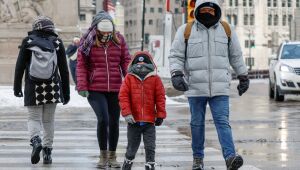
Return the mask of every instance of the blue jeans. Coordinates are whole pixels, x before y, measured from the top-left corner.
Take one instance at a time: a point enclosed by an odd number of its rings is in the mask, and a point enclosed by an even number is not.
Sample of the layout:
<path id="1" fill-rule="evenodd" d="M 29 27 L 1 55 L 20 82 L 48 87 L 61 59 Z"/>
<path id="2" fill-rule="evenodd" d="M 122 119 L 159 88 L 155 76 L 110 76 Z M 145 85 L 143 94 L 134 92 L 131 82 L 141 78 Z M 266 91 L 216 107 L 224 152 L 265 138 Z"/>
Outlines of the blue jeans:
<path id="1" fill-rule="evenodd" d="M 207 103 L 209 104 L 218 135 L 219 140 L 222 150 L 223 156 L 225 160 L 230 157 L 235 155 L 235 148 L 232 136 L 231 127 L 229 124 L 229 96 L 216 96 L 214 97 L 189 97 L 188 99 L 190 107 L 191 117 L 191 122 L 190 122 L 192 137 L 192 144 L 193 156 L 199 158 L 204 158 L 204 152 L 205 130 L 205 115 Z"/>
<path id="2" fill-rule="evenodd" d="M 72 60 L 70 58 L 69 62 L 69 65 L 72 77 L 73 80 L 76 86 L 77 83 L 76 72 L 77 60 Z"/>

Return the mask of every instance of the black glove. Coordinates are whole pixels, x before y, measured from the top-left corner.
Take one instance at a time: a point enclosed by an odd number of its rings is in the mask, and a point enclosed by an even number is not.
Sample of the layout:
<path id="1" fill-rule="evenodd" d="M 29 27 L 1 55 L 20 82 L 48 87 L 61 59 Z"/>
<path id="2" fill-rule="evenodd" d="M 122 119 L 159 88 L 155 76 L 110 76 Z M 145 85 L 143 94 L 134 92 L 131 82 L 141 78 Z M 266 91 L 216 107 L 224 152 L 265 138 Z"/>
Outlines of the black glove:
<path id="1" fill-rule="evenodd" d="M 183 76 L 185 75 L 180 71 L 176 71 L 172 73 L 172 79 L 171 77 L 172 84 L 175 89 L 179 91 L 186 91 L 188 90 L 188 86 Z"/>
<path id="2" fill-rule="evenodd" d="M 239 86 L 238 84 L 237 88 L 239 92 L 239 96 L 243 96 L 241 95 L 246 92 L 248 90 L 250 82 L 248 76 L 249 75 L 240 75 L 237 77 L 239 80 Z"/>
<path id="3" fill-rule="evenodd" d="M 163 119 L 161 118 L 157 118 L 155 121 L 155 126 L 159 126 L 163 123 Z"/>
<path id="4" fill-rule="evenodd" d="M 14 91 L 14 95 L 17 97 L 23 97 L 23 94 L 21 90 L 20 91 L 16 90 L 18 91 Z"/>
<path id="5" fill-rule="evenodd" d="M 63 106 L 64 105 L 66 105 L 70 100 L 70 96 L 69 95 L 65 95 L 64 98 Z"/>

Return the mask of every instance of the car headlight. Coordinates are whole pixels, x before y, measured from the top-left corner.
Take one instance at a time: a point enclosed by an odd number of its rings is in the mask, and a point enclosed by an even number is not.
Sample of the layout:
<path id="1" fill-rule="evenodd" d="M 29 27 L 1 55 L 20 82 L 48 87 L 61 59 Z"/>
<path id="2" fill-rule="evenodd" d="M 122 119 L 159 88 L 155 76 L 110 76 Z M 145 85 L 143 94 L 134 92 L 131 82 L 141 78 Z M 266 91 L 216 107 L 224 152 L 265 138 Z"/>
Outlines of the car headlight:
<path id="1" fill-rule="evenodd" d="M 287 65 L 282 64 L 280 67 L 280 71 L 285 72 L 289 72 L 294 73 L 294 69 L 291 67 Z"/>

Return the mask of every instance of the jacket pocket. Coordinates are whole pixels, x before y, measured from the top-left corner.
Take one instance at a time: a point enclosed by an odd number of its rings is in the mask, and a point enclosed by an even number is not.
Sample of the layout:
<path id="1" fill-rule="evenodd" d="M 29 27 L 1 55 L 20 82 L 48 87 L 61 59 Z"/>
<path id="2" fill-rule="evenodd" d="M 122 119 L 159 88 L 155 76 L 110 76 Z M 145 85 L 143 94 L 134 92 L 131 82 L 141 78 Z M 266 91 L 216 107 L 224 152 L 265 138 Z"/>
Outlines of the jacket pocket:
<path id="1" fill-rule="evenodd" d="M 228 56 L 228 38 L 226 37 L 216 37 L 215 40 L 215 52 L 217 56 L 221 56 L 226 57 Z"/>
<path id="2" fill-rule="evenodd" d="M 189 39 L 188 42 L 187 53 L 187 57 L 199 57 L 204 55 L 203 48 L 203 40 L 201 39 Z"/>

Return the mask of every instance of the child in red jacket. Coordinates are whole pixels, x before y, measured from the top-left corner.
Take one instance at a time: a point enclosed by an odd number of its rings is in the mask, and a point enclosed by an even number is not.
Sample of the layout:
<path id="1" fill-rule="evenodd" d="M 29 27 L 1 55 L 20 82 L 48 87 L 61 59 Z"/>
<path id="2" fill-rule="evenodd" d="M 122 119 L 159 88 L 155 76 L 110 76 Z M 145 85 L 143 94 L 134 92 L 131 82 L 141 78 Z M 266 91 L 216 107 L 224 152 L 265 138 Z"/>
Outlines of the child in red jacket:
<path id="1" fill-rule="evenodd" d="M 132 162 L 139 147 L 141 140 L 141 136 L 143 136 L 146 156 L 146 162 L 145 166 L 146 170 L 155 170 L 155 147 L 156 133 L 155 126 L 160 126 L 166 117 L 165 102 L 165 92 L 164 87 L 160 78 L 156 73 L 156 67 L 152 59 L 152 56 L 147 52 L 136 52 L 129 66 L 128 72 L 122 84 L 119 95 L 120 106 L 122 115 L 128 124 L 127 130 L 128 145 L 122 170 L 131 170 Z"/>

